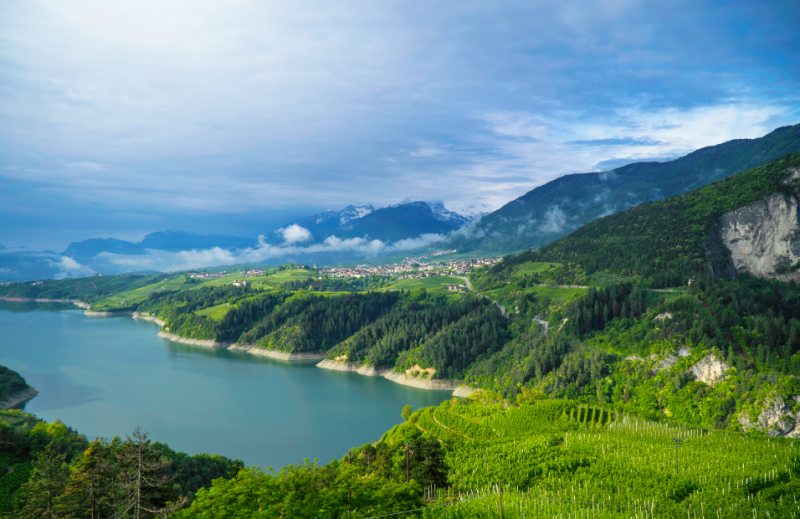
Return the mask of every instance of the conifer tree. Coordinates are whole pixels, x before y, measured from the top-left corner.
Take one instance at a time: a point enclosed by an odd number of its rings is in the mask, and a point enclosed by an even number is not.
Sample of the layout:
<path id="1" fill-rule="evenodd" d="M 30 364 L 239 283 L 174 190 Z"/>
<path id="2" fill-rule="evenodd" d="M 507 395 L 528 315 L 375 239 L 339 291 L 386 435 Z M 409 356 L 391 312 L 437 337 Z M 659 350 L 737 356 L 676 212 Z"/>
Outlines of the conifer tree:
<path id="1" fill-rule="evenodd" d="M 20 515 L 21 519 L 53 519 L 61 516 L 59 509 L 59 499 L 64 492 L 69 475 L 69 470 L 65 460 L 66 456 L 60 453 L 52 442 L 46 448 L 37 454 L 33 462 L 33 469 L 29 481 L 21 486 L 18 499 L 21 506 Z"/>

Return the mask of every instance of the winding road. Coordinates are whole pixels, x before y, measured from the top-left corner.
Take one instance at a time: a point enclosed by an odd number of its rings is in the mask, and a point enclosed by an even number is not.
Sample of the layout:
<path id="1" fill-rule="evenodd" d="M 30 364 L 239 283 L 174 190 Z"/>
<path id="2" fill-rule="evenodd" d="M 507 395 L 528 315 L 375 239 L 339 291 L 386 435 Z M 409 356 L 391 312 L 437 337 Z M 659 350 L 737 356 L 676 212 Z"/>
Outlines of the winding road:
<path id="1" fill-rule="evenodd" d="M 488 298 L 488 296 L 481 294 L 472 288 L 470 281 L 467 277 L 455 276 L 451 276 L 453 277 L 464 280 L 468 289 L 473 292 L 479 297 L 484 298 Z M 491 302 L 495 304 L 500 310 L 502 315 L 509 318 L 506 312 L 505 308 L 496 301 L 489 298 Z"/>

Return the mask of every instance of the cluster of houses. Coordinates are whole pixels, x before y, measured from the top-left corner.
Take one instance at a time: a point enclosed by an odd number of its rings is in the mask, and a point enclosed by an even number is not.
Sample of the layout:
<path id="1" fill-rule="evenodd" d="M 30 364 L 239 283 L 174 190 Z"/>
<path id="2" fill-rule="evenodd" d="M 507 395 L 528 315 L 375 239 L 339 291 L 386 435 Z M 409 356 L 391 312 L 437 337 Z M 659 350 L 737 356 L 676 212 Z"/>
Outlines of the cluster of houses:
<path id="1" fill-rule="evenodd" d="M 407 258 L 398 263 L 382 266 L 373 266 L 363 265 L 352 267 L 331 268 L 319 270 L 319 274 L 341 278 L 359 278 L 372 275 L 393 276 L 398 276 L 402 279 L 422 278 L 436 276 L 446 276 L 456 274 L 468 274 L 475 268 L 486 265 L 492 265 L 502 260 L 492 257 L 471 259 L 453 260 L 445 262 L 434 262 L 428 263 L 423 260 L 428 258 L 426 256 L 415 258 Z"/>
<path id="2" fill-rule="evenodd" d="M 262 276 L 265 274 L 265 270 L 250 270 L 248 271 L 244 271 L 240 272 L 240 275 L 245 278 L 253 277 Z"/>
<path id="3" fill-rule="evenodd" d="M 222 271 L 214 273 L 209 273 L 204 270 L 197 272 L 191 272 L 187 274 L 191 278 L 195 278 L 208 279 L 225 277 L 227 273 L 226 271 Z"/>

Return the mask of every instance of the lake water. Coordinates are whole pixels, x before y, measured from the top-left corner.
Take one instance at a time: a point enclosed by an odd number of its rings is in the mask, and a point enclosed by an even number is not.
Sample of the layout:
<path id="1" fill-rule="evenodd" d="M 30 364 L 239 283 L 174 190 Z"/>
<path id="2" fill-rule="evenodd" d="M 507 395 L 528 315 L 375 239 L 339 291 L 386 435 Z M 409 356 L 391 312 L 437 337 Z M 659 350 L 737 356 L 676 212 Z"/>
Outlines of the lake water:
<path id="1" fill-rule="evenodd" d="M 325 462 L 343 455 L 348 448 L 379 439 L 382 433 L 401 421 L 400 413 L 406 403 L 416 408 L 437 404 L 452 397 L 450 392 L 421 390 L 396 384 L 382 378 L 316 368 L 313 362 L 290 363 L 227 350 L 188 346 L 159 338 L 157 325 L 128 317 L 88 318 L 78 309 L 67 305 L 0 302 L 0 363 L 21 373 L 40 394 L 25 404 L 24 409 L 49 422 L 58 419 L 91 438 L 122 436 L 141 425 L 153 439 L 190 454 L 205 452 L 241 459 L 248 465 L 278 468 L 308 458 Z"/>

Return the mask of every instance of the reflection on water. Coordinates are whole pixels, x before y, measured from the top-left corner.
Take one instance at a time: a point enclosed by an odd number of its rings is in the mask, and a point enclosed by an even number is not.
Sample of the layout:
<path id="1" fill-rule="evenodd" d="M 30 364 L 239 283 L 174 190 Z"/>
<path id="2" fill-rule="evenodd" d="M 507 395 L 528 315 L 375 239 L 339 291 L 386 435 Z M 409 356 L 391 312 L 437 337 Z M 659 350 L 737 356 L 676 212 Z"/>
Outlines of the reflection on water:
<path id="1" fill-rule="evenodd" d="M 54 312 L 77 308 L 76 306 L 70 303 L 27 302 L 14 302 L 0 299 L 0 311 L 6 311 L 14 313 L 23 313 L 35 311 L 50 312 Z"/>
<path id="2" fill-rule="evenodd" d="M 140 424 L 156 439 L 188 453 L 209 452 L 242 459 L 249 464 L 278 467 L 307 458 L 325 461 L 342 455 L 349 447 L 377 440 L 384 431 L 401 421 L 400 412 L 406 403 L 417 408 L 436 404 L 451 397 L 449 392 L 421 390 L 398 385 L 382 378 L 318 369 L 313 361 L 294 363 L 240 352 L 178 344 L 157 337 L 158 326 L 126 317 L 88 318 L 75 306 L 44 303 L 0 303 L 0 363 L 20 372 L 41 394 L 23 405 L 24 409 L 50 421 L 58 418 L 90 437 L 124 435 Z"/>

